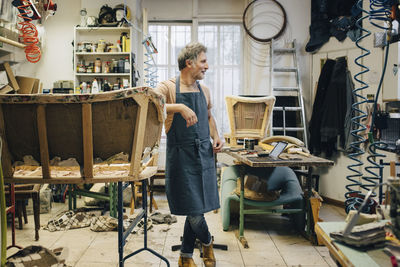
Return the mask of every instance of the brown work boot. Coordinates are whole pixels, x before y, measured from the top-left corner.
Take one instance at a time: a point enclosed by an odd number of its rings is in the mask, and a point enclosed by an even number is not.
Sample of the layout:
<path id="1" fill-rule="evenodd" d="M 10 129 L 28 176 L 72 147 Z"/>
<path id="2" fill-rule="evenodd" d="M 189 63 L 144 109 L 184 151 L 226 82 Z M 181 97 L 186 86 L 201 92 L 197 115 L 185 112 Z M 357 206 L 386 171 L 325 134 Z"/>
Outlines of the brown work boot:
<path id="1" fill-rule="evenodd" d="M 205 246 L 205 245 L 202 246 L 203 250 L 203 259 L 205 267 L 215 267 L 216 265 L 216 261 L 213 250 L 213 245 L 212 242 L 209 246 Z"/>
<path id="2" fill-rule="evenodd" d="M 181 267 L 197 267 L 197 266 L 193 260 L 194 259 L 190 258 L 180 256 L 178 262 L 178 266 Z"/>

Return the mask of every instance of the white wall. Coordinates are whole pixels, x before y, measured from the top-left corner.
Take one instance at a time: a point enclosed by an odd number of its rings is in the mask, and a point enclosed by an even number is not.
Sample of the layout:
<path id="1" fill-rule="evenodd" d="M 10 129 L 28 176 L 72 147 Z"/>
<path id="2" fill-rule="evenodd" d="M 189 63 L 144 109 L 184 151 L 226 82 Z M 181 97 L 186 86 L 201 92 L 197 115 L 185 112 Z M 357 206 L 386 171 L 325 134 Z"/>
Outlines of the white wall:
<path id="1" fill-rule="evenodd" d="M 42 48 L 42 57 L 40 61 L 35 64 L 36 70 L 36 77 L 40 79 L 43 84 L 43 88 L 48 89 L 53 87 L 53 82 L 57 80 L 73 80 L 73 49 L 72 45 L 74 29 L 74 26 L 78 25 L 80 21 L 80 14 L 81 0 L 65 0 L 56 2 L 58 7 L 55 15 L 47 19 L 43 24 L 45 31 L 44 42 Z"/>

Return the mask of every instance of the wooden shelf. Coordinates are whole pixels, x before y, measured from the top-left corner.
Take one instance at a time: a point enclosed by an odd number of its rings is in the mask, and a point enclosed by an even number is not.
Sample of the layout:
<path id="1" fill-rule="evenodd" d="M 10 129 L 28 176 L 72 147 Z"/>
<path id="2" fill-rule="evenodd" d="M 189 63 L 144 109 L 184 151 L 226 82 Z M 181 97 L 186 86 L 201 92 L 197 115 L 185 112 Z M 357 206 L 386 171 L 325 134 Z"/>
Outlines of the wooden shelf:
<path id="1" fill-rule="evenodd" d="M 130 76 L 130 73 L 77 73 L 74 75 L 79 76 Z"/>
<path id="2" fill-rule="evenodd" d="M 115 31 L 117 30 L 122 32 L 125 31 L 130 31 L 130 28 L 128 27 L 76 27 L 76 30 L 79 31 Z"/>
<path id="3" fill-rule="evenodd" d="M 76 52 L 76 55 L 79 56 L 85 56 L 96 55 L 100 56 L 115 55 L 122 55 L 129 56 L 131 52 Z"/>

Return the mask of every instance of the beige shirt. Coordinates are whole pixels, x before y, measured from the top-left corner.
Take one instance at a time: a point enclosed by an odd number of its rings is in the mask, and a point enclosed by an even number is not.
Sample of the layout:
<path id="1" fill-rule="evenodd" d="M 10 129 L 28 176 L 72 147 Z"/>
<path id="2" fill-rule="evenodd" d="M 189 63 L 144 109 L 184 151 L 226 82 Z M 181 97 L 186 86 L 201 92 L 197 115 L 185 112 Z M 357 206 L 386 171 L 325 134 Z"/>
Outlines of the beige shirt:
<path id="1" fill-rule="evenodd" d="M 158 84 L 155 90 L 165 96 L 166 100 L 166 104 L 175 104 L 176 102 L 176 78 L 171 78 L 171 79 L 161 82 Z M 206 100 L 208 108 L 210 110 L 212 106 L 210 98 L 210 92 L 208 87 L 203 84 L 202 83 L 201 87 L 204 93 Z M 165 122 L 165 132 L 168 133 L 168 132 L 171 127 L 173 119 L 174 113 L 167 113 L 167 116 Z M 189 87 L 181 83 L 180 84 L 180 92 L 183 93 L 188 92 L 192 92 Z"/>

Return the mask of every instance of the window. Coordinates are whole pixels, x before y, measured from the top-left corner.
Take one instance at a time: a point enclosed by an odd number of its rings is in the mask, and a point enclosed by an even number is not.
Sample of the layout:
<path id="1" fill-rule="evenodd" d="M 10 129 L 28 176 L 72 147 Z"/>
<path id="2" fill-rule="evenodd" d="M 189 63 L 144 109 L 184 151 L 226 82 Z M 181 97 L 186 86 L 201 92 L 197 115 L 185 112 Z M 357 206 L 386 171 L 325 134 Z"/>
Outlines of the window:
<path id="1" fill-rule="evenodd" d="M 157 81 L 163 81 L 175 76 L 179 73 L 178 68 L 177 59 L 179 51 L 188 43 L 191 41 L 191 25 L 176 25 L 154 24 L 150 24 L 149 27 L 149 33 L 152 38 L 152 40 L 158 51 L 158 53 L 154 57 L 158 68 L 157 75 L 158 76 Z"/>
<path id="2" fill-rule="evenodd" d="M 217 123 L 218 130 L 221 136 L 225 133 L 230 132 L 229 120 L 226 109 L 225 100 L 225 95 L 237 95 L 243 91 L 241 90 L 243 82 L 242 75 L 243 71 L 242 66 L 243 49 L 241 24 L 200 24 L 198 27 L 198 40 L 208 48 L 207 55 L 209 65 L 209 69 L 206 74 L 204 82 L 210 89 L 213 106 L 212 111 Z M 179 74 L 177 63 L 177 57 L 179 52 L 185 45 L 191 41 L 191 25 L 178 24 L 178 25 L 153 23 L 149 25 L 149 32 L 152 37 L 153 42 L 158 50 L 155 60 L 158 68 L 158 81 L 166 80 Z"/>
<path id="3" fill-rule="evenodd" d="M 198 40 L 208 48 L 207 55 L 209 65 L 209 69 L 206 74 L 204 82 L 210 89 L 213 106 L 212 111 L 217 123 L 218 130 L 221 136 L 225 133 L 229 133 L 230 129 L 228 116 L 225 103 L 225 95 L 237 95 L 241 93 L 242 83 L 242 59 L 243 51 L 241 27 L 240 24 L 205 24 L 199 25 L 198 34 Z"/>

